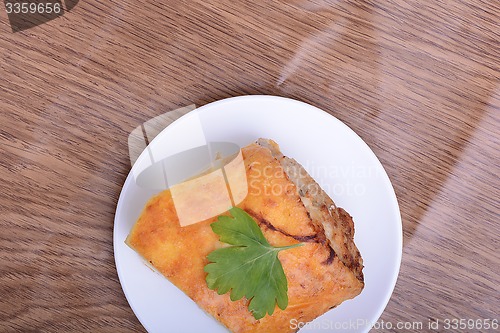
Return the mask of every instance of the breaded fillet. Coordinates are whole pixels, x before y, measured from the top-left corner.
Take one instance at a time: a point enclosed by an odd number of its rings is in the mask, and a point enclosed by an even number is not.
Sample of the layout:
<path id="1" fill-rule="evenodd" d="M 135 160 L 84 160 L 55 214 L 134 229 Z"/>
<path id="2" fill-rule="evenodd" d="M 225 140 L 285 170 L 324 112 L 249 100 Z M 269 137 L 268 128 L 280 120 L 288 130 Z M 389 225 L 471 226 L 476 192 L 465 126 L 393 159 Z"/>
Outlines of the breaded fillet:
<path id="1" fill-rule="evenodd" d="M 362 270 L 363 266 L 360 254 L 354 242 L 354 224 L 350 215 L 343 208 L 337 208 L 333 201 L 321 188 L 300 164 L 293 159 L 284 156 L 279 149 L 279 147 L 273 140 L 259 139 L 256 144 L 269 149 L 272 154 L 281 164 L 288 178 L 297 187 L 299 195 L 304 205 L 308 211 L 312 220 L 325 234 L 328 244 L 334 251 L 339 258 L 345 265 L 353 270 L 358 278 L 363 282 L 363 275 Z"/>
<path id="2" fill-rule="evenodd" d="M 209 225 L 217 220 L 216 216 L 195 224 L 180 226 L 171 190 L 167 190 L 150 199 L 127 239 L 127 244 L 137 252 L 175 285 L 182 290 L 204 310 L 235 333 L 281 333 L 297 331 L 290 322 L 308 322 L 345 301 L 358 295 L 364 287 L 361 257 L 353 241 L 354 227 L 351 216 L 341 208 L 337 208 L 328 196 L 297 162 L 282 155 L 277 144 L 271 140 L 260 139 L 241 150 L 247 180 L 239 185 L 248 187 L 248 194 L 237 206 L 243 209 L 255 219 L 271 246 L 283 246 L 303 242 L 303 246 L 280 252 L 279 257 L 287 279 L 289 304 L 284 311 L 277 307 L 272 315 L 256 320 L 248 310 L 248 299 L 231 301 L 228 294 L 218 295 L 216 291 L 208 289 L 205 277 L 204 266 L 208 264 L 207 255 L 213 250 L 222 246 L 217 237 Z M 214 200 L 218 193 L 205 192 L 206 200 Z"/>

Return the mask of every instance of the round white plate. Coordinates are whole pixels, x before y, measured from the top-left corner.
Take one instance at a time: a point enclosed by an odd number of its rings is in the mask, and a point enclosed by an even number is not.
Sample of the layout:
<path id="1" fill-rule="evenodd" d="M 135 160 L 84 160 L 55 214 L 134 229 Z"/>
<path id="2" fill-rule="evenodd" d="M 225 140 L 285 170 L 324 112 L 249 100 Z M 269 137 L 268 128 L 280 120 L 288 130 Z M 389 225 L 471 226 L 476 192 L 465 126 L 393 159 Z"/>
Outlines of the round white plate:
<path id="1" fill-rule="evenodd" d="M 359 296 L 342 304 L 303 327 L 301 332 L 368 332 L 377 321 L 389 301 L 397 279 L 402 255 L 402 224 L 397 200 L 389 179 L 381 164 L 374 154 L 358 135 L 336 118 L 317 108 L 299 101 L 273 96 L 243 96 L 218 101 L 199 108 L 183 116 L 168 126 L 150 143 L 150 147 L 172 154 L 197 145 L 202 141 L 235 143 L 242 147 L 259 138 L 271 138 L 279 144 L 283 153 L 301 163 L 331 197 L 339 207 L 346 209 L 353 217 L 355 225 L 355 241 L 364 260 L 365 288 Z M 229 332 L 214 319 L 208 315 L 164 277 L 150 269 L 139 256 L 124 243 L 127 236 L 149 198 L 158 191 L 142 188 L 134 180 L 134 174 L 141 166 L 140 160 L 146 157 L 146 150 L 134 165 L 124 184 L 117 206 L 114 228 L 114 248 L 117 271 L 123 290 L 132 309 L 148 332 L 192 333 L 199 332 L 215 333 Z M 296 328 L 304 324 L 292 320 L 291 327 Z"/>

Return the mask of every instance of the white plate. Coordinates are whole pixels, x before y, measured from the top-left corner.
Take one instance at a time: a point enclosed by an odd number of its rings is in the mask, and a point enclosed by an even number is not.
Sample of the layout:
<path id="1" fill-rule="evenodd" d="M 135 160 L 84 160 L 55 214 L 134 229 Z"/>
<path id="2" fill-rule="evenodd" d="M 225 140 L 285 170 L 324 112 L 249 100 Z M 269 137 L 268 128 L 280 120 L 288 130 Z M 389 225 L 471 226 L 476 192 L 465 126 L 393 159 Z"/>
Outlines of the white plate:
<path id="1" fill-rule="evenodd" d="M 315 107 L 295 100 L 270 96 L 242 96 L 223 100 L 203 106 L 178 119 L 161 132 L 149 145 L 172 153 L 197 144 L 200 130 L 208 141 L 231 142 L 244 146 L 260 137 L 273 139 L 279 144 L 283 153 L 301 163 L 338 205 L 344 208 L 353 216 L 355 224 L 355 241 L 364 260 L 365 288 L 359 296 L 344 303 L 303 327 L 302 332 L 327 332 L 334 331 L 367 332 L 375 324 L 385 308 L 394 289 L 400 266 L 402 251 L 402 224 L 397 200 L 389 179 L 378 159 L 360 137 L 338 119 Z M 147 201 L 156 191 L 143 189 L 135 183 L 133 175 L 141 163 L 135 163 L 123 187 L 116 210 L 114 230 L 114 248 L 117 271 L 123 290 L 132 309 L 144 327 L 150 332 L 192 333 L 197 332 L 221 333 L 228 331 L 214 319 L 205 313 L 190 299 L 163 277 L 146 266 L 141 258 L 123 242 Z M 301 323 L 291 322 L 292 326 L 297 327 Z"/>

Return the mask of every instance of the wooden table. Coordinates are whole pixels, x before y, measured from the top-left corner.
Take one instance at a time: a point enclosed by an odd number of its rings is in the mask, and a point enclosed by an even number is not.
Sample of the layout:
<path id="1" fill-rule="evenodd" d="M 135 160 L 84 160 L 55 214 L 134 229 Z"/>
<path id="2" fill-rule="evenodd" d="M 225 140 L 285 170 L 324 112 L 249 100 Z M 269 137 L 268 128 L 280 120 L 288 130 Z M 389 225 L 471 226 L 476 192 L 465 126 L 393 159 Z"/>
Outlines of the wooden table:
<path id="1" fill-rule="evenodd" d="M 263 94 L 286 96 L 318 106 L 344 122 L 362 137 L 381 160 L 395 188 L 400 205 L 404 232 L 403 259 L 396 289 L 381 319 L 395 326 L 385 331 L 399 332 L 397 322 L 424 322 L 422 332 L 434 331 L 426 325 L 439 319 L 440 331 L 485 331 L 477 328 L 445 330 L 445 319 L 499 320 L 500 303 L 500 200 L 500 3 L 494 0 L 406 1 L 268 1 L 264 2 L 214 1 L 109 1 L 82 1 L 64 15 L 33 28 L 13 33 L 3 4 L 0 10 L 0 332 L 45 331 L 139 332 L 144 330 L 131 310 L 120 287 L 114 263 L 112 239 L 114 213 L 121 188 L 130 168 L 127 139 L 130 132 L 147 120 L 171 110 L 193 104 L 197 106 L 234 95 Z"/>

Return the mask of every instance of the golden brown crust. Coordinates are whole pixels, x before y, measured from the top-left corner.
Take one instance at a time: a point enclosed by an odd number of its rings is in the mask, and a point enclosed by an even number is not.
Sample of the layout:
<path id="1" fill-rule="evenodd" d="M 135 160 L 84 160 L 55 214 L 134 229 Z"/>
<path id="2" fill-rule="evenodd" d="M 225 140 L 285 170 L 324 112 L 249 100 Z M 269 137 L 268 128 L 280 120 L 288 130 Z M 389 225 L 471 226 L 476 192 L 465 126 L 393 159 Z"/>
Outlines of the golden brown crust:
<path id="1" fill-rule="evenodd" d="M 362 272 L 363 264 L 362 258 L 354 242 L 354 224 L 352 218 L 344 209 L 336 207 L 332 199 L 323 191 L 319 185 L 307 172 L 301 165 L 294 160 L 285 156 L 280 152 L 279 147 L 274 141 L 266 139 L 260 139 L 256 142 L 261 146 L 269 149 L 274 157 L 280 162 L 289 180 L 296 185 L 300 197 L 310 215 L 311 219 L 328 239 L 328 243 L 339 258 L 346 266 L 353 270 L 360 281 L 364 281 Z"/>
<path id="2" fill-rule="evenodd" d="M 248 302 L 245 298 L 234 302 L 230 300 L 228 294 L 220 295 L 208 288 L 205 281 L 206 273 L 202 270 L 208 262 L 206 256 L 213 250 L 223 245 L 218 241 L 218 236 L 211 231 L 210 224 L 215 221 L 215 217 L 202 222 L 184 227 L 180 227 L 169 189 L 163 192 L 150 200 L 127 239 L 127 243 L 200 306 L 235 333 L 254 333 L 292 332 L 296 331 L 290 323 L 291 319 L 303 322 L 308 322 L 344 301 L 354 297 L 362 291 L 363 284 L 355 270 L 347 266 L 334 254 L 324 233 L 312 220 L 298 193 L 296 186 L 288 179 L 280 163 L 272 154 L 270 150 L 257 144 L 252 144 L 242 149 L 248 184 L 248 195 L 238 206 L 252 215 L 259 224 L 267 240 L 274 246 L 280 246 L 303 242 L 304 246 L 280 252 L 279 257 L 284 269 L 288 282 L 289 307 L 284 311 L 277 307 L 273 315 L 256 321 L 247 308 Z"/>

